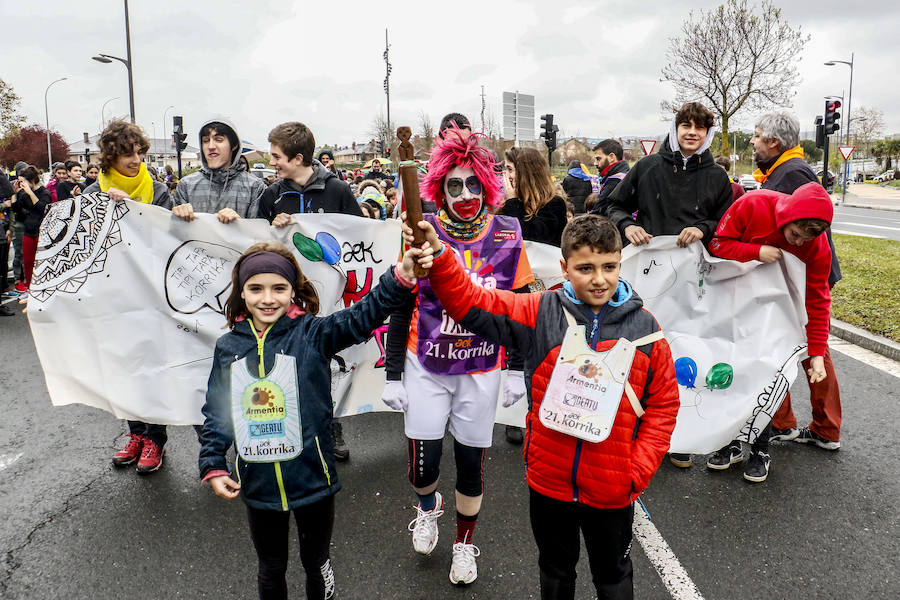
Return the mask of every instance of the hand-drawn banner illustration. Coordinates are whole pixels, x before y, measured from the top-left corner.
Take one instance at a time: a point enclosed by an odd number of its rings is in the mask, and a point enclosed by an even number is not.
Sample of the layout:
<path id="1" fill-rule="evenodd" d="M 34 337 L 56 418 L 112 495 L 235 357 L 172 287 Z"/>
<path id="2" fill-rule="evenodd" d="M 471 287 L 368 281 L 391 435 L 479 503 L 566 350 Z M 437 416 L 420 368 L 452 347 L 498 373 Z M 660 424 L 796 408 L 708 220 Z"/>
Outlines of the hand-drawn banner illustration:
<path id="1" fill-rule="evenodd" d="M 112 203 L 101 193 L 56 203 L 42 226 L 28 315 L 53 405 L 79 403 L 100 408 L 120 417 L 167 424 L 199 424 L 215 341 L 226 331 L 222 305 L 230 292 L 233 263 L 252 243 L 275 239 L 294 249 L 300 266 L 319 291 L 323 315 L 359 302 L 400 255 L 399 221 L 378 221 L 337 214 L 295 215 L 291 227 L 273 228 L 264 220 L 240 220 L 226 225 L 204 213 L 188 224 L 162 208 L 130 202 Z M 632 283 L 661 324 L 672 349 L 683 402 L 671 448 L 677 452 L 711 452 L 735 437 L 752 441 L 772 416 L 797 374 L 797 361 L 805 355 L 803 287 L 803 265 L 789 256 L 777 264 L 735 263 L 711 257 L 696 243 L 687 249 L 675 248 L 674 238 L 655 238 L 649 246 L 623 252 L 622 277 Z M 332 362 L 332 387 L 337 417 L 387 409 L 380 399 L 384 383 L 383 356 L 386 327 L 380 327 L 367 342 L 344 351 Z M 559 248 L 528 242 L 525 247 L 537 279 L 534 289 L 552 289 L 562 284 Z M 498 405 L 497 422 L 524 425 L 525 402 L 506 408 Z"/>

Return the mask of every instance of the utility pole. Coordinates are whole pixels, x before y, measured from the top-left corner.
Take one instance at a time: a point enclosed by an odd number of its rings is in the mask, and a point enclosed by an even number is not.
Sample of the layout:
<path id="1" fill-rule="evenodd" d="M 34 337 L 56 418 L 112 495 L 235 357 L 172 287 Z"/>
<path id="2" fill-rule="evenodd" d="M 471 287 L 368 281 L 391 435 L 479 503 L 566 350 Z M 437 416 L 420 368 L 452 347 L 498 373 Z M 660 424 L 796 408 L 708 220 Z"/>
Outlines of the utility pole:
<path id="1" fill-rule="evenodd" d="M 387 105 L 387 127 L 389 134 L 392 138 L 392 132 L 393 130 L 391 125 L 390 110 L 390 91 L 389 80 L 392 69 L 392 65 L 389 61 L 388 29 L 386 27 L 385 34 L 385 50 L 383 54 L 383 57 L 386 64 L 386 76 L 384 80 L 384 90 L 386 95 Z M 389 144 L 390 140 L 385 141 Z"/>
<path id="2" fill-rule="evenodd" d="M 481 130 L 484 134 L 485 126 L 485 100 L 484 87 L 482 84 L 481 89 Z"/>

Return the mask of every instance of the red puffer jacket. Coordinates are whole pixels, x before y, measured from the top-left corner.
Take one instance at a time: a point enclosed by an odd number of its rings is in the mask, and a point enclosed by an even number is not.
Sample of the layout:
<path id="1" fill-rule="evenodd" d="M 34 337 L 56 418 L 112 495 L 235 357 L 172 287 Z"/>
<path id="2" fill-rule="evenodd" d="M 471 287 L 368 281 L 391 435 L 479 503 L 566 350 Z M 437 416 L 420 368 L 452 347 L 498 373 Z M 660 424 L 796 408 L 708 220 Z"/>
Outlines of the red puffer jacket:
<path id="1" fill-rule="evenodd" d="M 590 332 L 597 327 L 595 350 L 603 351 L 612 347 L 619 338 L 635 340 L 658 330 L 659 326 L 653 316 L 643 308 L 640 298 L 623 281 L 601 317 L 568 299 L 563 290 L 526 294 L 484 289 L 473 284 L 450 252 L 443 252 L 435 261 L 429 280 L 449 316 L 471 331 L 507 347 L 517 348 L 524 354 L 525 376 L 529 400 L 526 443 L 524 449 L 527 480 L 530 487 L 542 495 L 565 502 L 579 502 L 595 508 L 620 508 L 628 505 L 646 488 L 668 449 L 680 404 L 679 395 L 670 348 L 665 340 L 641 346 L 635 354 L 629 381 L 645 410 L 642 418 L 637 417 L 624 393 L 612 431 L 606 441 L 591 443 L 547 428 L 539 421 L 539 410 L 567 328 L 564 307 Z"/>

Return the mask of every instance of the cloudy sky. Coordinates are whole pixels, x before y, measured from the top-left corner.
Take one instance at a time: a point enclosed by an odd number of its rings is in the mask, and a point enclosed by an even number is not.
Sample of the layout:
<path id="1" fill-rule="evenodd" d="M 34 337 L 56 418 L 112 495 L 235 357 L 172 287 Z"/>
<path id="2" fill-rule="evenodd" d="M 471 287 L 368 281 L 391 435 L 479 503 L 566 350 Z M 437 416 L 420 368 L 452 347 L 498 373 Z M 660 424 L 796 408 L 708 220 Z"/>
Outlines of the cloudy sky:
<path id="1" fill-rule="evenodd" d="M 659 101 L 673 97 L 672 87 L 659 81 L 669 38 L 677 35 L 689 12 L 719 5 L 714 0 L 570 1 L 457 0 L 453 2 L 329 1 L 227 2 L 220 0 L 131 0 L 130 9 L 137 120 L 149 134 L 169 135 L 172 114 L 182 114 L 192 143 L 202 121 L 215 113 L 230 116 L 244 137 L 264 148 L 268 131 L 280 121 L 301 120 L 312 128 L 319 144 L 347 144 L 368 139 L 374 115 L 385 109 L 383 52 L 385 27 L 391 31 L 391 122 L 416 126 L 423 110 L 436 123 L 447 111 L 463 111 L 478 126 L 483 85 L 488 109 L 500 117 L 503 90 L 535 94 L 537 114 L 553 112 L 563 134 L 596 137 L 616 135 L 655 135 L 667 130 L 660 117 Z M 44 123 L 44 92 L 50 81 L 67 76 L 49 91 L 50 126 L 72 141 L 100 129 L 102 105 L 107 101 L 105 117 L 128 115 L 127 73 L 121 63 L 102 64 L 89 59 L 98 52 L 125 57 L 124 9 L 122 0 L 45 1 L 29 3 L 0 0 L 4 9 L 3 64 L 0 75 L 22 98 L 22 110 L 31 122 Z M 885 111 L 885 133 L 900 133 L 900 86 L 896 62 L 900 52 L 900 9 L 895 1 L 871 0 L 860 4 L 830 1 L 780 0 L 786 20 L 812 37 L 799 57 L 802 79 L 793 106 L 805 131 L 822 108 L 824 94 L 840 94 L 849 88 L 849 67 L 822 65 L 828 59 L 848 60 L 854 51 L 853 107 L 865 106 Z M 751 128 L 754 114 L 743 114 L 732 126 Z"/>

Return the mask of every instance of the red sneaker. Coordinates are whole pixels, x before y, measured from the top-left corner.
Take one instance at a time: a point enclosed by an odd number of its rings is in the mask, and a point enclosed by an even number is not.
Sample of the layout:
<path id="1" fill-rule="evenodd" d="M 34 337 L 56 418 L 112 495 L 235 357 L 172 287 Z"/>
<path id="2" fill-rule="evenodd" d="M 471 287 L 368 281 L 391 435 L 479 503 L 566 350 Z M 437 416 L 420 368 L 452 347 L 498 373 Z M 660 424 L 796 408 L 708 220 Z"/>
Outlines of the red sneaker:
<path id="1" fill-rule="evenodd" d="M 137 470 L 138 474 L 146 474 L 157 471 L 162 466 L 163 458 L 165 452 L 164 448 L 160 448 L 157 444 L 148 438 L 144 438 L 144 443 L 140 458 L 137 465 Z"/>
<path id="2" fill-rule="evenodd" d="M 144 444 L 144 439 L 141 435 L 135 434 L 128 434 L 128 441 L 125 446 L 114 455 L 113 460 L 113 464 L 118 467 L 132 464 L 138 459 L 141 454 L 142 447 Z"/>
<path id="3" fill-rule="evenodd" d="M 19 281 L 20 282 L 15 282 L 14 286 L 16 290 L 17 291 L 21 293 L 22 292 L 26 292 L 28 288 L 27 288 L 23 282 Z"/>

